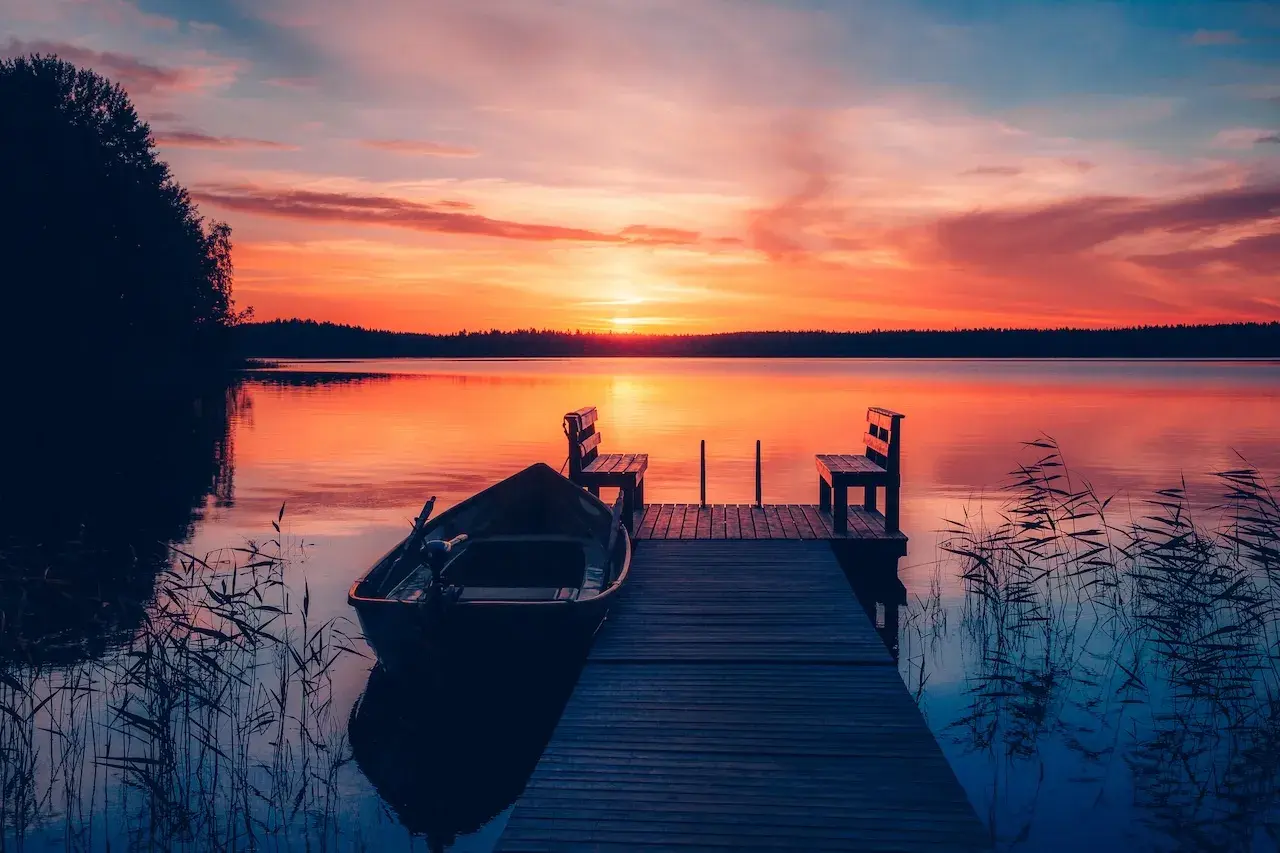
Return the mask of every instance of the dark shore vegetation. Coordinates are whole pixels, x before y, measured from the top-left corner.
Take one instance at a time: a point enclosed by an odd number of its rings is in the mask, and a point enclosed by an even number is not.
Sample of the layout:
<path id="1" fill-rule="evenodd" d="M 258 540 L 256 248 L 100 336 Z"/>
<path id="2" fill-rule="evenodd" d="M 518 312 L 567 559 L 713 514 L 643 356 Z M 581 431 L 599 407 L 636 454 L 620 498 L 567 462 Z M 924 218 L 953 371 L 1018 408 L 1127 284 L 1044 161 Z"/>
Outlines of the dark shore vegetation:
<path id="1" fill-rule="evenodd" d="M 244 357 L 269 358 L 522 357 L 738 357 L 867 358 L 1280 358 L 1280 323 L 1249 323 L 1191 326 L 1156 326 L 1097 330 L 1071 329 L 976 329 L 951 331 L 791 332 L 741 332 L 701 335 L 662 335 L 561 332 L 540 330 L 480 331 L 438 335 L 380 331 L 351 326 L 294 319 L 240 325 L 233 330 L 237 351 Z"/>
<path id="2" fill-rule="evenodd" d="M 51 379 L 77 378 L 81 395 L 105 387 L 115 394 L 162 383 L 181 387 L 227 369 L 231 356 L 230 328 L 241 318 L 232 301 L 231 228 L 224 223 L 206 221 L 157 153 L 149 125 L 142 121 L 123 88 L 100 75 L 47 55 L 0 60 L 0 202 L 6 213 L 0 234 L 5 310 L 0 313 L 0 350 L 14 380 L 38 390 L 47 389 Z"/>

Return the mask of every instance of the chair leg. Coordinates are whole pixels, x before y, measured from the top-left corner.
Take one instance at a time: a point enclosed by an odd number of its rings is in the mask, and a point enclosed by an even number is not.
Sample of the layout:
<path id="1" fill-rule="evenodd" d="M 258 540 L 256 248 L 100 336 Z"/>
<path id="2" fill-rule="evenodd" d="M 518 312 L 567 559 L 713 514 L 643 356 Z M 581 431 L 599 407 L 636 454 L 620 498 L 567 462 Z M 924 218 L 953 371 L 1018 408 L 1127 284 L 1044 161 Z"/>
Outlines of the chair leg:
<path id="1" fill-rule="evenodd" d="M 864 487 L 864 508 L 868 511 L 875 511 L 877 507 L 877 501 L 876 486 L 869 484 Z"/>
<path id="2" fill-rule="evenodd" d="M 635 497 L 635 509 L 639 511 L 643 510 L 645 506 L 644 489 L 644 481 L 640 480 L 634 487 Z"/>
<path id="3" fill-rule="evenodd" d="M 586 487 L 589 493 L 596 498 L 600 498 L 600 489 L 598 485 L 590 484 Z"/>
<path id="4" fill-rule="evenodd" d="M 832 488 L 821 475 L 819 478 L 819 509 L 823 511 L 830 510 L 832 503 Z"/>
<path id="5" fill-rule="evenodd" d="M 634 514 L 636 510 L 635 491 L 635 487 L 630 485 L 624 485 L 620 487 L 623 495 L 623 503 L 622 516 L 625 526 L 629 533 L 633 532 L 634 518 Z"/>
<path id="6" fill-rule="evenodd" d="M 885 508 L 885 527 L 886 533 L 897 533 L 899 529 L 899 517 L 900 485 L 896 483 L 886 485 Z"/>
<path id="7" fill-rule="evenodd" d="M 834 493 L 833 512 L 833 524 L 835 532 L 839 535 L 843 535 L 847 532 L 848 500 L 848 486 L 842 483 L 838 484 L 833 483 L 832 489 Z"/>

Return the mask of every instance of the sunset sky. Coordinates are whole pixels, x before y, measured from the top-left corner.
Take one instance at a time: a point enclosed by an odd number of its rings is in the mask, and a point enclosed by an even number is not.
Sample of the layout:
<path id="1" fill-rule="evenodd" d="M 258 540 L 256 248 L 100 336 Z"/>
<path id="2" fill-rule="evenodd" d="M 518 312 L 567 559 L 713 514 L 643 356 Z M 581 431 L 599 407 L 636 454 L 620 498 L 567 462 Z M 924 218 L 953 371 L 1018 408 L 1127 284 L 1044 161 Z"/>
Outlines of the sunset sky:
<path id="1" fill-rule="evenodd" d="M 0 55 L 50 51 L 121 81 L 151 124 L 164 157 L 207 215 L 234 226 L 237 303 L 263 319 L 297 316 L 405 330 L 537 327 L 685 332 L 742 329 L 1084 325 L 1280 319 L 1280 4 L 1272 2 L 1087 2 L 634 0 L 0 0 Z"/>

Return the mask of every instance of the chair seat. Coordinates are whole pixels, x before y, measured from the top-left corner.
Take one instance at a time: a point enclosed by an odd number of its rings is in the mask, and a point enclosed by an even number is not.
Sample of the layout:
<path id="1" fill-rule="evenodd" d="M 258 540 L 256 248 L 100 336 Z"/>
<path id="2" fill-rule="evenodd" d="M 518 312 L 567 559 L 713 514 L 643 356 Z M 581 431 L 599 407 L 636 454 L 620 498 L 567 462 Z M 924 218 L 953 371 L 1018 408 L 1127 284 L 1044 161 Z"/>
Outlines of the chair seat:
<path id="1" fill-rule="evenodd" d="M 648 454 L 601 454 L 581 469 L 584 479 L 601 484 L 607 484 L 611 482 L 637 482 L 642 479 L 648 463 Z"/>
<path id="2" fill-rule="evenodd" d="M 819 454 L 815 458 L 817 468 L 820 475 L 834 485 L 835 479 L 845 483 L 861 481 L 881 481 L 887 479 L 888 471 L 866 456 L 847 454 Z"/>

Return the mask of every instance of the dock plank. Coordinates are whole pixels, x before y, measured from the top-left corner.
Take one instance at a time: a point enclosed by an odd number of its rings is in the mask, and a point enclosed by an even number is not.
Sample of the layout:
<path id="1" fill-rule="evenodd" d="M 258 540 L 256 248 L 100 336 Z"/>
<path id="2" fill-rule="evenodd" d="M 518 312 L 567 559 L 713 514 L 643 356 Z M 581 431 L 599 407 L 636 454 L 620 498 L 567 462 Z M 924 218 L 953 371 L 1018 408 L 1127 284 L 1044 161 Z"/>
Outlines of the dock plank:
<path id="1" fill-rule="evenodd" d="M 799 531 L 791 516 L 788 505 L 780 505 L 776 508 L 783 533 L 783 538 L 790 539 L 797 539 L 801 538 Z"/>
<path id="2" fill-rule="evenodd" d="M 635 525 L 635 536 L 639 539 L 646 539 L 653 538 L 657 520 L 660 514 L 661 510 L 660 506 L 654 505 L 642 508 L 640 514 L 640 522 Z"/>
<path id="3" fill-rule="evenodd" d="M 673 506 L 669 504 L 662 504 L 658 515 L 653 534 L 653 538 L 663 539 L 667 537 L 667 531 L 670 526 Z"/>
<path id="4" fill-rule="evenodd" d="M 817 506 L 807 505 L 801 508 L 809 520 L 811 527 L 819 538 L 830 538 L 834 536 L 834 530 L 829 515 L 820 511 Z"/>
<path id="5" fill-rule="evenodd" d="M 701 539 L 707 539 L 711 538 L 711 506 L 699 506 L 698 510 L 696 530 L 696 538 Z"/>
<path id="6" fill-rule="evenodd" d="M 766 514 L 763 507 L 758 506 L 751 509 L 751 514 L 756 538 L 767 540 L 773 538 L 770 532 Z"/>
<path id="7" fill-rule="evenodd" d="M 725 539 L 740 539 L 744 538 L 742 535 L 739 512 L 739 507 L 736 505 L 729 505 L 725 507 Z"/>
<path id="8" fill-rule="evenodd" d="M 801 539 L 812 539 L 819 538 L 811 526 L 808 519 L 799 505 L 791 504 L 787 508 L 793 522 L 796 526 Z"/>
<path id="9" fill-rule="evenodd" d="M 679 532 L 675 531 L 676 523 L 673 515 L 673 531 L 670 538 L 681 539 L 693 539 L 696 531 L 696 507 L 689 505 L 678 505 L 675 510 L 679 515 Z"/>

